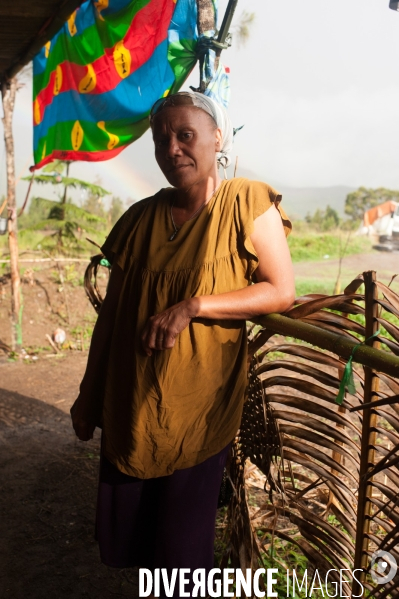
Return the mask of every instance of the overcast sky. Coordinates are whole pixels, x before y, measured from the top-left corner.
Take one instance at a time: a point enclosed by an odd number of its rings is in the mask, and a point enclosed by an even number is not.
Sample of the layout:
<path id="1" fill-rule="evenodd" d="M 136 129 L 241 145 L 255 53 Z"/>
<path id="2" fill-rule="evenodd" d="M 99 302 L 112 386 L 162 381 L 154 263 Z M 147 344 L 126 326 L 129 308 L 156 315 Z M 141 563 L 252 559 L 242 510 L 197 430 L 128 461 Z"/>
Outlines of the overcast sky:
<path id="1" fill-rule="evenodd" d="M 246 125 L 237 138 L 235 149 L 239 157 L 239 165 L 261 175 L 272 183 L 298 187 L 339 185 L 399 188 L 399 14 L 388 9 L 389 0 L 336 0 L 332 2 L 315 0 L 238 0 L 237 17 L 244 9 L 257 14 L 249 43 L 239 49 L 236 44 L 223 54 L 223 62 L 231 68 L 232 99 L 230 111 L 235 126 Z M 151 137 L 149 133 L 113 160 L 100 163 L 78 163 L 72 166 L 71 175 L 91 179 L 100 176 L 104 186 L 123 199 L 130 198 L 139 199 L 159 188 L 163 183 L 153 156 Z M 31 89 L 28 83 L 18 94 L 15 115 L 16 161 L 18 174 L 28 174 L 28 167 L 32 162 L 32 142 Z M 0 194 L 5 192 L 5 164 L 3 134 L 1 125 L 0 161 Z M 21 202 L 27 186 L 21 181 L 18 185 L 18 197 Z M 196 73 L 188 82 L 197 85 L 198 78 Z M 228 0 L 220 0 L 222 9 Z"/>

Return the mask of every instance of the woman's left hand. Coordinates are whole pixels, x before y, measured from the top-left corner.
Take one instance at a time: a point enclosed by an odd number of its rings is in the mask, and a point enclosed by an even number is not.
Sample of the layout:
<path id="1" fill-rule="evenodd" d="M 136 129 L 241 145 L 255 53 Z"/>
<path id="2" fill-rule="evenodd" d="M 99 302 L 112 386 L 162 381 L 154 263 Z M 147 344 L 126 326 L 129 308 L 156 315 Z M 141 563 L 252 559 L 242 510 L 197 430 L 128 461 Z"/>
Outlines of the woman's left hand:
<path id="1" fill-rule="evenodd" d="M 154 349 L 158 350 L 171 349 L 175 344 L 176 338 L 189 324 L 194 315 L 192 312 L 192 302 L 185 300 L 150 318 L 143 330 L 141 337 L 144 350 L 149 357 Z"/>

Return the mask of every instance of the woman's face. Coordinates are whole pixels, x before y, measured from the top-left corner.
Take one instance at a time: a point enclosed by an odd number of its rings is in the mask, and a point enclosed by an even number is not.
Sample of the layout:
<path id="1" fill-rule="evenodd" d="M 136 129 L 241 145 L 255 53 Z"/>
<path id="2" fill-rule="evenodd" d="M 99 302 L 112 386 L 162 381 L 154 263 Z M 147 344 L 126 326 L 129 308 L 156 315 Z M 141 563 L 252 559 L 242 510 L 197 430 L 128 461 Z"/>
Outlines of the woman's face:
<path id="1" fill-rule="evenodd" d="M 169 183 L 179 189 L 187 189 L 199 182 L 210 177 L 217 178 L 216 152 L 220 151 L 221 139 L 221 131 L 217 128 L 211 117 L 204 110 L 189 106 L 170 106 L 162 110 L 153 119 L 152 128 L 155 147 L 155 156 L 159 166 Z"/>

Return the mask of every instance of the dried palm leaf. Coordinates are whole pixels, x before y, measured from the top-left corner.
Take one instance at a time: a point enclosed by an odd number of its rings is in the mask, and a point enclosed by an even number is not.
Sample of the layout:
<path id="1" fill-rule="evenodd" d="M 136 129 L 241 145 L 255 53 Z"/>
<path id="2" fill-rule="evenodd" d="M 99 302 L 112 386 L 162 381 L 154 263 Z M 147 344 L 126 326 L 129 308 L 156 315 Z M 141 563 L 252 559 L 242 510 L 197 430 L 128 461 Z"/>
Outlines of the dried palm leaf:
<path id="1" fill-rule="evenodd" d="M 254 567 L 263 560 L 265 541 L 259 541 L 251 524 L 245 490 L 245 464 L 248 459 L 265 475 L 265 495 L 253 522 L 272 522 L 269 526 L 262 525 L 262 533 L 268 533 L 270 540 L 277 539 L 297 545 L 312 566 L 321 570 L 361 567 L 367 572 L 371 555 L 377 549 L 387 547 L 395 556 L 399 537 L 399 472 L 399 383 L 394 377 L 382 372 L 377 374 L 370 367 L 354 370 L 358 386 L 354 396 L 347 393 L 341 407 L 335 402 L 345 364 L 341 356 L 298 342 L 273 342 L 272 329 L 255 329 L 248 345 L 251 355 L 249 397 L 244 407 L 242 422 L 235 446 L 241 451 L 235 458 L 235 471 L 240 477 L 232 476 L 236 491 L 230 506 L 230 543 L 224 564 L 238 562 L 231 557 L 239 555 L 240 534 L 245 527 L 246 546 L 251 548 L 250 559 L 241 561 L 241 567 Z M 399 316 L 399 298 L 391 289 L 375 281 L 368 272 L 352 281 L 343 294 L 330 297 L 314 294 L 298 298 L 287 316 L 360 342 L 359 336 L 376 349 L 382 343 L 396 354 L 399 347 L 399 326 L 377 312 L 382 309 L 394 316 Z M 368 578 L 363 578 L 364 585 L 374 598 L 394 597 L 398 587 L 391 582 L 379 588 Z M 356 581 L 346 586 L 344 595 L 356 594 Z M 285 533 L 287 518 L 298 532 L 294 535 Z M 368 526 L 358 525 L 361 513 L 366 519 Z M 364 324 L 354 320 L 359 315 L 366 317 Z M 378 326 L 381 331 L 370 340 L 370 330 L 375 333 Z M 366 288 L 363 296 L 357 292 L 364 283 Z M 388 372 L 395 372 L 391 357 Z M 291 337 L 298 335 L 298 329 L 293 326 Z M 384 299 L 377 298 L 377 289 L 381 290 Z M 242 506 L 237 519 L 238 500 Z"/>

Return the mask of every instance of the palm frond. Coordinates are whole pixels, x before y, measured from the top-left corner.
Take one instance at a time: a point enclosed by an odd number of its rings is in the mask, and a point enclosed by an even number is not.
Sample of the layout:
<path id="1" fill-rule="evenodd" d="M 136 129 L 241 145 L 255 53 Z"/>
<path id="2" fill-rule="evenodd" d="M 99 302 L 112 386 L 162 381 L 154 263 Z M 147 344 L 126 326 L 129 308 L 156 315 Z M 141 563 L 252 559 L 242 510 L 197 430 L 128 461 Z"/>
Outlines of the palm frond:
<path id="1" fill-rule="evenodd" d="M 230 507 L 229 535 L 231 539 L 223 562 L 236 566 L 243 534 L 247 548 L 251 546 L 250 559 L 241 561 L 241 567 L 253 567 L 254 558 L 262 562 L 263 547 L 251 523 L 246 494 L 245 465 L 249 459 L 265 476 L 265 493 L 255 522 L 262 522 L 262 533 L 293 543 L 301 550 L 311 566 L 324 573 L 331 568 L 352 570 L 356 567 L 364 567 L 363 582 L 371 596 L 380 599 L 390 596 L 394 597 L 392 584 L 375 585 L 367 574 L 370 556 L 375 550 L 384 548 L 395 554 L 399 538 L 399 385 L 393 376 L 355 367 L 356 394 L 347 393 L 342 405 L 335 403 L 346 361 L 330 352 L 295 341 L 274 343 L 271 329 L 255 329 L 249 342 L 249 351 L 251 356 L 249 394 L 244 410 L 240 431 L 235 443 L 235 465 L 232 475 L 235 491 Z M 343 294 L 333 296 L 311 295 L 298 298 L 287 316 L 360 342 L 369 336 L 370 326 L 381 329 L 378 336 L 366 342 L 377 347 L 380 342 L 395 354 L 399 348 L 399 323 L 392 322 L 392 316 L 399 316 L 399 298 L 391 289 L 380 283 L 373 284 L 374 295 L 371 299 L 369 272 L 353 280 Z M 344 594 L 356 593 L 356 580 L 346 585 Z M 359 514 L 366 514 L 368 526 L 359 528 Z M 288 518 L 294 528 L 291 535 L 284 533 Z M 377 307 L 390 314 L 389 320 L 376 312 Z M 373 322 L 369 321 L 370 305 L 374 305 Z M 366 448 L 373 461 L 364 463 Z M 365 292 L 361 295 L 358 290 L 365 284 Z M 377 297 L 377 289 L 384 297 Z"/>

